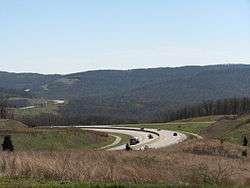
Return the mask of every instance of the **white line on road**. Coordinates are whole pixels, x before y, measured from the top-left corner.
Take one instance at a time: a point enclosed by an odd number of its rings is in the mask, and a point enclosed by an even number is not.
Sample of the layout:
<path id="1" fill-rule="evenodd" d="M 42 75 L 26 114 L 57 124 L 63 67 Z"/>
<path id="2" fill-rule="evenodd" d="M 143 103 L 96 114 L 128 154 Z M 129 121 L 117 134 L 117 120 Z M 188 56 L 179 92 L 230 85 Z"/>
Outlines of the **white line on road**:
<path id="1" fill-rule="evenodd" d="M 113 147 L 117 145 L 121 142 L 122 138 L 118 136 L 113 134 L 108 134 L 111 136 L 116 138 L 114 142 L 111 144 L 105 146 L 99 149 L 104 149 Z"/>

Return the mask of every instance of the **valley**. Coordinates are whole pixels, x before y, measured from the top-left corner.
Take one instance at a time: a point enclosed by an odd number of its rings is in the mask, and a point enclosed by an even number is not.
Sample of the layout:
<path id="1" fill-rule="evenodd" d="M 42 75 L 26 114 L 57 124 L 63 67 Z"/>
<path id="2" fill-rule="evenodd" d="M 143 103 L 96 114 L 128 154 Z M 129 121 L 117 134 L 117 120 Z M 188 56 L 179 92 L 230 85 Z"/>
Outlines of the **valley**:
<path id="1" fill-rule="evenodd" d="M 230 74 L 235 71 L 237 81 L 239 74 L 250 72 L 250 67 L 241 65 L 228 66 L 186 67 L 173 69 L 167 68 L 124 71 L 95 71 L 66 75 L 44 75 L 30 74 L 0 73 L 0 78 L 12 79 L 8 87 L 2 84 L 0 106 L 0 138 L 3 142 L 9 136 L 14 147 L 14 152 L 0 152 L 0 186 L 20 184 L 26 186 L 28 181 L 35 186 L 42 184 L 46 187 L 62 187 L 58 184 L 68 187 L 167 187 L 221 187 L 240 186 L 247 187 L 249 183 L 250 167 L 248 151 L 249 145 L 243 145 L 250 136 L 250 101 L 247 96 L 248 88 L 235 82 L 241 89 L 246 91 L 243 97 L 233 92 L 228 95 L 226 91 L 227 80 L 215 79 L 213 83 L 220 84 L 224 91 L 218 95 L 218 87 L 212 84 L 205 83 L 201 78 L 207 74 L 211 75 Z M 202 90 L 203 86 L 198 83 L 198 79 L 205 84 L 210 87 L 209 91 Z M 34 87 L 32 82 L 26 84 L 27 79 L 34 79 Z M 178 84 L 179 91 L 175 90 L 172 84 Z M 188 90 L 182 83 L 189 82 Z M 196 90 L 203 92 L 202 96 L 197 94 Z M 206 77 L 207 82 L 213 82 Z M 181 91 L 182 85 L 185 89 Z"/>
<path id="2" fill-rule="evenodd" d="M 2 93 L 9 93 L 9 95 L 22 97 L 52 100 L 65 100 L 68 104 L 60 111 L 71 118 L 78 118 L 81 123 L 91 124 L 102 123 L 114 124 L 118 122 L 122 123 L 161 122 L 168 118 L 168 113 L 187 106 L 199 104 L 205 101 L 213 101 L 222 99 L 239 98 L 248 97 L 250 93 L 249 85 L 250 77 L 250 65 L 234 64 L 236 65 L 187 66 L 183 67 L 171 68 L 138 69 L 125 71 L 115 70 L 104 70 L 83 72 L 66 75 L 49 75 L 26 73 L 16 73 L 0 72 L 0 88 L 2 88 Z"/>

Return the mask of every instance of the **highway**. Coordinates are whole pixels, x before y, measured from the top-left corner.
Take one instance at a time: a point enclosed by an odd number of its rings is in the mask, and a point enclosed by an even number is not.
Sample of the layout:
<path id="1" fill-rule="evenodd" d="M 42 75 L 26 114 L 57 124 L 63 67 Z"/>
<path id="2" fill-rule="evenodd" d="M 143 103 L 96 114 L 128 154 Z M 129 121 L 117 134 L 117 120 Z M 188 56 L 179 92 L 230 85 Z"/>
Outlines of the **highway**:
<path id="1" fill-rule="evenodd" d="M 140 150 L 145 148 L 145 146 L 149 148 L 161 148 L 176 144 L 183 141 L 187 139 L 187 137 L 185 134 L 177 132 L 164 130 L 150 129 L 144 129 L 132 127 L 124 127 L 102 126 L 76 126 L 78 127 L 87 130 L 106 132 L 111 134 L 114 133 L 124 134 L 128 135 L 132 137 L 136 137 L 139 139 L 140 143 L 132 146 L 130 147 L 134 150 Z M 109 150 L 120 150 L 125 149 L 125 144 L 121 145 L 119 145 L 121 138 L 116 138 L 120 136 L 115 136 L 116 140 L 110 145 L 103 147 Z M 148 136 L 150 134 L 154 137 L 151 139 L 149 139 Z M 174 136 L 174 133 L 177 133 L 177 136 Z"/>

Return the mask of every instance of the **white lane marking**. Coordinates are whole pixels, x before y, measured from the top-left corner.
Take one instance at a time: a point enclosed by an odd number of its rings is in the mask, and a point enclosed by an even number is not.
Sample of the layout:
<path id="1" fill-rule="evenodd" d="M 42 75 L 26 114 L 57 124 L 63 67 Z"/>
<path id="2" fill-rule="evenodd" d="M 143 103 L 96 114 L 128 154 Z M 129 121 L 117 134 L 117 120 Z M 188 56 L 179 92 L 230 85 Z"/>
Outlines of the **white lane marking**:
<path id="1" fill-rule="evenodd" d="M 99 149 L 103 149 L 110 148 L 117 145 L 121 142 L 122 138 L 118 136 L 113 134 L 108 134 L 111 136 L 116 138 L 114 142 L 111 144 L 105 146 Z"/>

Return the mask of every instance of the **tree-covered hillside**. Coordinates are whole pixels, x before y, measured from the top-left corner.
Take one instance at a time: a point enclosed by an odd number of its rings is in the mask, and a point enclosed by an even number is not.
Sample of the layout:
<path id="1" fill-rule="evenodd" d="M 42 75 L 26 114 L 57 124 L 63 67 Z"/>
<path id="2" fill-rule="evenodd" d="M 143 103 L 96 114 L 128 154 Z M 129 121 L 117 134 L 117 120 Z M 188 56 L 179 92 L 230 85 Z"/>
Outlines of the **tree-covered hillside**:
<path id="1" fill-rule="evenodd" d="M 199 103 L 204 101 L 238 97 L 250 97 L 250 65 L 215 65 L 213 66 L 193 66 L 173 68 L 166 68 L 144 69 L 122 71 L 116 70 L 91 71 L 66 75 L 51 75 L 29 74 L 19 74 L 0 72 L 0 87 L 11 89 L 31 89 L 33 95 L 53 99 L 68 99 L 69 103 L 63 111 L 74 115 L 81 114 L 81 116 L 110 117 L 117 119 L 126 119 L 147 120 L 158 119 L 158 116 L 168 110 L 178 109 L 195 103 Z"/>
<path id="2" fill-rule="evenodd" d="M 46 84 L 47 83 L 60 77 L 60 75 L 45 75 L 33 73 L 14 73 L 4 72 L 0 72 L 0 88 L 6 89 L 10 89 L 21 90 L 29 89 L 32 91 L 36 91 L 40 89 L 42 85 Z"/>

